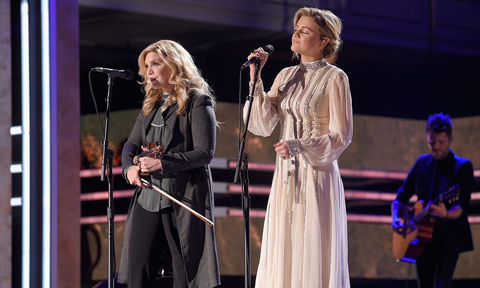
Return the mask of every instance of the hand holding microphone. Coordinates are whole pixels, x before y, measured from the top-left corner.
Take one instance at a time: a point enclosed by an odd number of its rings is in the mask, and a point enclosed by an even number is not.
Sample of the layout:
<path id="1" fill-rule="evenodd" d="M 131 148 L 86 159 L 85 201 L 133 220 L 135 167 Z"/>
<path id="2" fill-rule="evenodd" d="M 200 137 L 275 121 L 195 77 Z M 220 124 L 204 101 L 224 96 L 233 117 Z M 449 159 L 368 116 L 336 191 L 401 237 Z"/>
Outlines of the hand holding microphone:
<path id="1" fill-rule="evenodd" d="M 273 53 L 274 49 L 272 45 L 266 45 L 266 46 L 256 49 L 247 57 L 248 61 L 243 64 L 241 68 L 242 70 L 251 65 L 259 61 L 260 61 L 260 69 L 264 66 L 269 55 Z"/>

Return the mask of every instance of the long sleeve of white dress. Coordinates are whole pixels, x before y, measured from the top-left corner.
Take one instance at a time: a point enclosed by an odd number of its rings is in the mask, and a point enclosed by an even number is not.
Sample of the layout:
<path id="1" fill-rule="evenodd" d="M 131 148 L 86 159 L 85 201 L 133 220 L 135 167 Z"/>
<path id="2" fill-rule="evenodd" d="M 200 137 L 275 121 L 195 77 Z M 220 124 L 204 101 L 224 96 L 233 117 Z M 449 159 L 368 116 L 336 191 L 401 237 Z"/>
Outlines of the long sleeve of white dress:
<path id="1" fill-rule="evenodd" d="M 260 80 L 256 85 L 254 93 L 249 93 L 255 97 L 252 103 L 252 111 L 250 117 L 250 124 L 248 128 L 249 131 L 258 136 L 266 137 L 271 135 L 279 120 L 279 116 L 277 112 L 279 95 L 280 91 L 279 89 L 286 70 L 284 68 L 277 76 L 268 94 L 264 92 L 263 82 Z M 244 107 L 244 120 L 246 120 L 248 109 L 249 101 L 247 101 Z M 252 85 L 250 85 L 250 90 L 252 89 Z"/>

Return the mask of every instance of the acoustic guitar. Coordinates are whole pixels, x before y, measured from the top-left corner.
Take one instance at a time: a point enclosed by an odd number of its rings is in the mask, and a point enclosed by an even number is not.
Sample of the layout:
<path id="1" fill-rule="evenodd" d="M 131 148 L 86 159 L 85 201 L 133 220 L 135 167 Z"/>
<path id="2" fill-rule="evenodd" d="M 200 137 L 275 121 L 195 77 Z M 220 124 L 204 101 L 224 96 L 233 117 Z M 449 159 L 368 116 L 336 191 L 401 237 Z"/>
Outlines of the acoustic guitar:
<path id="1" fill-rule="evenodd" d="M 399 215 L 404 227 L 398 229 L 394 229 L 393 238 L 393 254 L 397 262 L 400 261 L 415 263 L 418 256 L 420 256 L 426 243 L 430 242 L 433 232 L 433 228 L 437 220 L 437 218 L 428 214 L 427 207 L 424 207 L 424 203 L 420 200 L 415 203 L 412 207 L 405 205 L 402 208 Z M 456 184 L 438 196 L 433 203 L 437 204 L 441 202 L 451 202 L 459 198 L 459 184 Z"/>

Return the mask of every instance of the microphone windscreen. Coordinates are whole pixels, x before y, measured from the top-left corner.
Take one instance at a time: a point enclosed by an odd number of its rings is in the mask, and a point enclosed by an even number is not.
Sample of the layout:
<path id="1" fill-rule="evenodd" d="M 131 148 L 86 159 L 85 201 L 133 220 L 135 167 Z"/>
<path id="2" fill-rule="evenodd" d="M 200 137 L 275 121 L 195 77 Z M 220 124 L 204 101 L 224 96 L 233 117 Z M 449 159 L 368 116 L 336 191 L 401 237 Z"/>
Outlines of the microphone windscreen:
<path id="1" fill-rule="evenodd" d="M 123 77 L 127 80 L 130 80 L 134 78 L 134 73 L 130 70 L 126 69 L 125 72 L 125 77 Z"/>
<path id="2" fill-rule="evenodd" d="M 263 50 L 270 55 L 273 53 L 274 49 L 275 48 L 271 45 L 269 44 L 265 46 L 264 45 Z"/>

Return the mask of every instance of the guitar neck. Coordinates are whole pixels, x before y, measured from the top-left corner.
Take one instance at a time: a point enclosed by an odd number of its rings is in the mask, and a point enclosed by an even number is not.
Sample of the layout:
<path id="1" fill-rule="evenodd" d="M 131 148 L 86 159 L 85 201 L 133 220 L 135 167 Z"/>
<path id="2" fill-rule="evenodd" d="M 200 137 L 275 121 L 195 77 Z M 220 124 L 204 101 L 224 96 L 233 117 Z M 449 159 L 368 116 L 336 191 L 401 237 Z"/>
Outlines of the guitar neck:
<path id="1" fill-rule="evenodd" d="M 459 196 L 458 195 L 458 189 L 459 185 L 457 184 L 450 188 L 446 191 L 437 196 L 432 203 L 433 203 L 437 205 L 445 201 L 454 199 Z M 417 223 L 423 218 L 428 215 L 428 204 L 427 207 L 425 207 L 417 214 L 413 217 L 413 220 Z"/>

